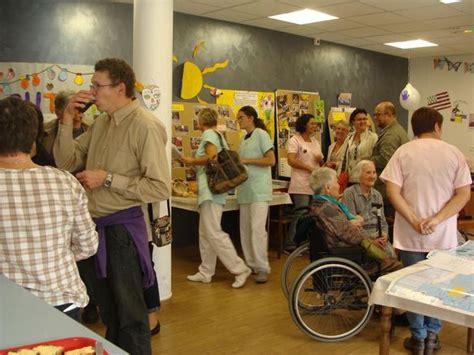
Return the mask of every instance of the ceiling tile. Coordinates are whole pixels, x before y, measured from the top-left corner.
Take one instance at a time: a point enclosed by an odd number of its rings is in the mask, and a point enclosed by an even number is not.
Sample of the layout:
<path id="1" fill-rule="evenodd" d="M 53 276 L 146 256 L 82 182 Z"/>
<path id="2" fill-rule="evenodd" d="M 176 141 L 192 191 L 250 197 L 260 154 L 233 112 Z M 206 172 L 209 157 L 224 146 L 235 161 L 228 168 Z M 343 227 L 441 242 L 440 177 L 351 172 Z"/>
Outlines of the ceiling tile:
<path id="1" fill-rule="evenodd" d="M 438 19 L 435 21 L 423 21 L 429 29 L 438 29 L 453 28 L 457 28 L 461 26 L 474 26 L 474 16 L 454 16 L 452 17 Z"/>
<path id="2" fill-rule="evenodd" d="M 349 40 L 351 37 L 335 32 L 329 32 L 325 33 L 322 33 L 318 34 L 318 37 L 323 40 L 330 41 L 345 40 Z"/>
<path id="3" fill-rule="evenodd" d="M 414 38 L 411 38 L 401 34 L 391 34 L 387 35 L 373 36 L 364 37 L 364 39 L 372 42 L 384 44 L 385 43 L 404 41 L 406 41 Z"/>
<path id="4" fill-rule="evenodd" d="M 254 1 L 251 3 L 243 5 L 239 5 L 232 8 L 233 10 L 265 17 L 294 11 L 301 10 L 301 7 L 286 4 L 282 3 L 277 3 L 272 0 L 261 0 L 259 1 Z"/>
<path id="5" fill-rule="evenodd" d="M 217 1 L 213 0 L 191 0 L 193 1 L 185 0 L 180 0 L 188 3 L 192 2 L 192 3 L 208 5 L 211 6 L 221 8 L 231 7 L 244 4 L 252 3 L 252 1 L 244 0 L 221 0 Z M 174 0 L 174 3 L 176 3 L 176 0 Z"/>
<path id="6" fill-rule="evenodd" d="M 372 27 L 367 27 L 369 26 L 361 28 L 338 31 L 342 34 L 357 38 L 360 37 L 366 37 L 370 36 L 381 35 L 389 34 L 391 33 L 380 28 Z"/>
<path id="7" fill-rule="evenodd" d="M 467 14 L 474 14 L 474 0 L 464 0 L 464 1 L 457 3 L 453 3 L 446 6 L 448 6 L 455 9 L 463 12 Z"/>
<path id="8" fill-rule="evenodd" d="M 429 26 L 424 22 L 418 21 L 409 20 L 411 21 L 397 24 L 389 24 L 383 25 L 383 28 L 388 31 L 398 33 L 417 31 L 424 31 L 429 30 Z"/>
<path id="9" fill-rule="evenodd" d="M 389 11 L 400 10 L 409 8 L 413 8 L 438 4 L 440 2 L 437 0 L 360 0 L 360 2 L 380 8 Z"/>
<path id="10" fill-rule="evenodd" d="M 337 19 L 339 20 L 334 20 L 319 22 L 311 24 L 305 25 L 305 26 L 327 31 L 337 31 L 362 27 L 362 25 L 348 20 L 342 19 Z"/>
<path id="11" fill-rule="evenodd" d="M 388 12 L 384 12 L 377 14 L 365 15 L 354 17 L 350 17 L 349 19 L 355 22 L 371 26 L 384 25 L 386 24 L 408 22 L 407 18 L 405 17 Z"/>
<path id="12" fill-rule="evenodd" d="M 370 41 L 363 38 L 349 38 L 351 39 L 342 40 L 338 40 L 338 43 L 343 44 L 354 47 L 359 47 L 361 46 L 373 44 L 374 43 Z"/>
<path id="13" fill-rule="evenodd" d="M 212 11 L 217 9 L 217 7 L 209 5 L 207 5 L 192 3 L 190 1 L 182 0 L 174 0 L 173 7 L 174 7 L 174 11 L 179 12 L 186 13 L 194 15 L 200 15 L 206 12 Z"/>
<path id="14" fill-rule="evenodd" d="M 219 10 L 205 13 L 204 16 L 221 20 L 236 22 L 246 21 L 249 20 L 255 19 L 260 16 L 257 16 L 253 15 L 236 11 L 232 9 L 222 9 L 224 10 Z"/>
<path id="15" fill-rule="evenodd" d="M 276 20 L 268 18 L 264 17 L 266 18 L 261 18 L 253 20 L 245 21 L 242 22 L 243 24 L 252 26 L 261 27 L 265 28 L 270 29 L 280 30 L 287 27 L 290 27 L 291 25 L 290 23 Z"/>
<path id="16" fill-rule="evenodd" d="M 309 37 L 314 37 L 318 35 L 320 33 L 326 32 L 327 31 L 317 29 L 312 27 L 296 25 L 294 25 L 289 27 L 285 27 L 284 32 L 286 32 L 298 35 Z"/>
<path id="17" fill-rule="evenodd" d="M 316 10 L 335 16 L 342 18 L 347 17 L 378 13 L 383 12 L 382 9 L 371 6 L 357 2 L 353 2 L 347 3 L 333 5 L 329 6 L 320 7 Z"/>
<path id="18" fill-rule="evenodd" d="M 460 44 L 464 44 L 469 45 L 469 43 L 473 49 L 474 47 L 474 34 L 467 35 L 459 34 L 459 35 L 448 37 L 443 38 L 439 38 L 435 41 L 439 44 L 443 45 Z"/>
<path id="19" fill-rule="evenodd" d="M 303 8 L 308 8 L 312 9 L 317 10 L 321 7 L 326 6 L 332 5 L 340 3 L 350 3 L 354 1 L 352 0 L 282 0 L 277 2 L 289 4 Z"/>
<path id="20" fill-rule="evenodd" d="M 453 8 L 441 4 L 433 6 L 422 7 L 411 9 L 407 9 L 394 12 L 394 13 L 404 17 L 409 18 L 416 20 L 424 20 L 442 18 L 453 16 L 458 16 L 463 14 L 461 12 Z"/>

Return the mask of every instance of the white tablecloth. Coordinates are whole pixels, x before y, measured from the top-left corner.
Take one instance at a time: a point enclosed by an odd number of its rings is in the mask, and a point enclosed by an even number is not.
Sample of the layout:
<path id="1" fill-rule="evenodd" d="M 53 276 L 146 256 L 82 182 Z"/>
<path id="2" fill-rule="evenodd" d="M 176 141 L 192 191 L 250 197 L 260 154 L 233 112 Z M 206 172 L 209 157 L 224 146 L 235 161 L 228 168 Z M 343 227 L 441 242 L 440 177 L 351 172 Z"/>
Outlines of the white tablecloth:
<path id="1" fill-rule="evenodd" d="M 172 207 L 178 208 L 190 211 L 199 212 L 199 210 L 196 197 L 178 197 L 172 196 L 171 200 L 172 204 Z M 271 200 L 269 204 L 271 206 L 278 205 L 291 204 L 292 202 L 290 197 L 288 193 L 278 192 L 273 194 L 272 202 Z M 224 211 L 234 211 L 239 209 L 239 205 L 235 195 L 229 195 L 227 198 L 226 203 L 224 207 Z"/>
<path id="2" fill-rule="evenodd" d="M 429 267 L 423 264 L 422 262 L 378 278 L 375 284 L 369 300 L 369 304 L 374 304 L 392 307 L 417 313 L 427 315 L 443 320 L 465 326 L 470 328 L 474 328 L 474 316 L 470 316 L 451 310 L 438 307 L 434 305 L 422 303 L 414 299 L 407 299 L 388 294 L 385 293 L 391 282 L 396 279 L 402 276 L 407 275 L 416 271 L 420 271 Z"/>

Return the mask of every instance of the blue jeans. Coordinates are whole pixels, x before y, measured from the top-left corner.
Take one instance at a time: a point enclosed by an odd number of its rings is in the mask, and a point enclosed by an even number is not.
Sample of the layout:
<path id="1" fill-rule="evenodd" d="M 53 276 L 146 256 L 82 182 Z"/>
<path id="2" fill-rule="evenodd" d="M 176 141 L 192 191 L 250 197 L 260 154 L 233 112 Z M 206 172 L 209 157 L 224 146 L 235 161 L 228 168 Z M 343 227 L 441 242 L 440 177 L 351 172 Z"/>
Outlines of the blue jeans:
<path id="1" fill-rule="evenodd" d="M 412 336 L 417 339 L 426 339 L 428 331 L 437 334 L 438 334 L 441 328 L 441 321 L 438 319 L 410 312 L 407 312 L 407 318 L 409 322 Z M 420 252 L 416 252 L 400 250 L 400 258 L 403 265 L 405 267 L 412 265 L 420 261 L 425 260 L 428 253 Z"/>

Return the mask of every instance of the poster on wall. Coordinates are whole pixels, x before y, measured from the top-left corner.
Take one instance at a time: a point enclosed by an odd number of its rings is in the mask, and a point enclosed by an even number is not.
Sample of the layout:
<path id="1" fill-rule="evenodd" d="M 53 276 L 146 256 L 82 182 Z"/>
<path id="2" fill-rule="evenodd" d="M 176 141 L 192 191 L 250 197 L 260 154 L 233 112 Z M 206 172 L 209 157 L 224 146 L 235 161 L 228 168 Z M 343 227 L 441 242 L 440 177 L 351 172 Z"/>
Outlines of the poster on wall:
<path id="1" fill-rule="evenodd" d="M 276 90 L 276 97 L 277 136 L 278 162 L 278 175 L 281 177 L 291 177 L 291 168 L 288 164 L 287 159 L 287 144 L 289 139 L 296 133 L 295 126 L 297 118 L 304 114 L 309 113 L 317 117 L 317 129 L 315 137 L 320 143 L 324 125 L 324 103 L 320 103 L 320 97 L 318 92 L 308 92 L 284 90 Z"/>
<path id="2" fill-rule="evenodd" d="M 275 136 L 274 102 L 274 98 L 275 96 L 273 92 L 258 92 L 250 91 L 230 90 L 222 89 L 221 94 L 216 99 L 216 103 L 219 105 L 228 105 L 232 110 L 235 116 L 239 109 L 244 106 L 251 106 L 255 108 L 259 116 L 264 122 L 268 131 L 273 141 Z"/>
<path id="3" fill-rule="evenodd" d="M 180 159 L 181 156 L 190 157 L 194 157 L 201 141 L 202 131 L 199 125 L 198 116 L 199 112 L 204 108 L 211 108 L 216 110 L 218 114 L 217 130 L 223 134 L 231 149 L 235 151 L 239 150 L 240 137 L 237 129 L 238 125 L 232 110 L 229 106 L 218 104 L 176 102 L 172 104 L 172 176 L 173 180 L 178 179 L 187 182 L 196 180 L 195 170 L 191 167 L 184 166 Z"/>
<path id="4" fill-rule="evenodd" d="M 58 92 L 65 90 L 71 90 L 76 91 L 89 89 L 91 78 L 94 72 L 94 66 L 82 65 L 43 63 L 2 62 L 0 65 L 0 99 L 6 97 L 13 95 L 19 96 L 26 101 L 30 101 L 40 108 L 44 115 L 45 121 L 49 121 L 56 117 L 54 113 L 54 100 Z M 94 105 L 87 112 L 86 116 L 89 118 L 98 113 Z"/>

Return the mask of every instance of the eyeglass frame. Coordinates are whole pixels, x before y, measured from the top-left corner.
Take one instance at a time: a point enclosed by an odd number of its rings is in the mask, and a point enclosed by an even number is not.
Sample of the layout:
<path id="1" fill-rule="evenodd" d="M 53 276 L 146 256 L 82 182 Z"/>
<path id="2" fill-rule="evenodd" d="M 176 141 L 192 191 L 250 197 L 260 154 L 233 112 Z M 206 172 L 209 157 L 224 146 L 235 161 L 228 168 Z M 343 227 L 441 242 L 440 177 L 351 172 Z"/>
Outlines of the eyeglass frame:
<path id="1" fill-rule="evenodd" d="M 89 85 L 90 89 L 94 89 L 95 91 L 99 91 L 100 88 L 105 87 L 113 87 L 118 85 L 119 83 L 104 84 L 92 83 Z"/>
<path id="2" fill-rule="evenodd" d="M 373 115 L 374 117 L 378 117 L 389 114 L 386 112 L 382 112 L 384 113 L 374 113 Z"/>

